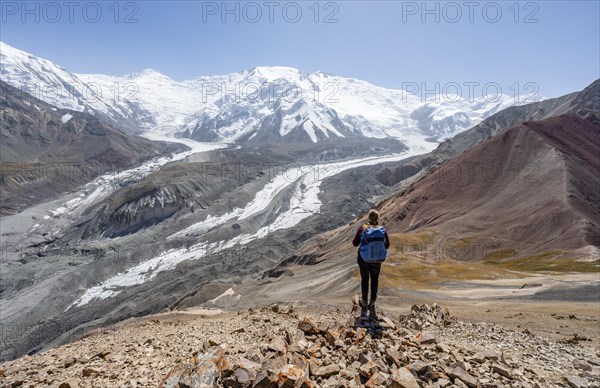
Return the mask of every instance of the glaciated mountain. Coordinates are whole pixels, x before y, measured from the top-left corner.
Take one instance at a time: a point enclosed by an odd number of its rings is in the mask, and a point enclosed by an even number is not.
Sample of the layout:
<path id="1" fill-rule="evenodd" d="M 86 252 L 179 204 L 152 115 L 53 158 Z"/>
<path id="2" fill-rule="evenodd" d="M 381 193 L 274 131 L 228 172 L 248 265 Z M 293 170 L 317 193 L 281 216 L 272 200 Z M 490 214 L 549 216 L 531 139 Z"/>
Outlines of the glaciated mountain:
<path id="1" fill-rule="evenodd" d="M 92 114 L 105 121 L 132 132 L 142 122 L 151 123 L 153 118 L 150 113 L 140 107 L 138 103 L 119 98 L 118 93 L 109 88 L 103 89 L 97 83 L 87 82 L 75 74 L 49 61 L 22 51 L 0 42 L 0 79 L 24 93 L 39 99 L 56 107 Z M 127 87 L 121 84 L 121 88 Z"/>
<path id="2" fill-rule="evenodd" d="M 385 89 L 357 79 L 346 78 L 320 72 L 308 73 L 285 67 L 259 67 L 226 75 L 208 76 L 177 82 L 154 70 L 148 69 L 141 72 L 118 76 L 94 74 L 75 74 L 49 61 L 0 43 L 0 76 L 2 80 L 32 95 L 58 107 L 95 114 L 131 132 L 141 132 L 158 129 L 171 135 L 201 140 L 244 143 L 295 142 L 312 143 L 327 139 L 355 137 L 385 138 L 393 137 L 409 145 L 421 143 L 427 138 L 444 139 L 470 128 L 489 116 L 509 106 L 518 105 L 520 100 L 503 94 L 494 99 L 467 99 L 460 96 L 430 96 L 426 100 L 402 90 Z"/>

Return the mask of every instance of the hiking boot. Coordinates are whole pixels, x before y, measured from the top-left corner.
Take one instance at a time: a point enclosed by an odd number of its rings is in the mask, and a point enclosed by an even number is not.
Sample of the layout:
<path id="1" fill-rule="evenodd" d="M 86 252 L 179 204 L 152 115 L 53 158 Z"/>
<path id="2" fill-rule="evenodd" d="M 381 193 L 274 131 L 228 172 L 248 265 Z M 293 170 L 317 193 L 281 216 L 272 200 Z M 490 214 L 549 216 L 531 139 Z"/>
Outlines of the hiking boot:
<path id="1" fill-rule="evenodd" d="M 367 318 L 368 309 L 367 306 L 367 302 L 365 299 L 361 299 L 359 303 L 359 304 L 361 308 L 361 313 L 360 317 L 363 318 Z"/>
<path id="2" fill-rule="evenodd" d="M 361 307 L 361 311 L 360 318 L 362 318 L 366 319 L 368 316 L 368 310 L 367 306 L 363 306 L 365 307 Z"/>
<path id="3" fill-rule="evenodd" d="M 375 320 L 379 320 L 378 315 L 377 317 L 375 305 L 376 304 L 372 303 L 369 306 L 369 318 Z"/>

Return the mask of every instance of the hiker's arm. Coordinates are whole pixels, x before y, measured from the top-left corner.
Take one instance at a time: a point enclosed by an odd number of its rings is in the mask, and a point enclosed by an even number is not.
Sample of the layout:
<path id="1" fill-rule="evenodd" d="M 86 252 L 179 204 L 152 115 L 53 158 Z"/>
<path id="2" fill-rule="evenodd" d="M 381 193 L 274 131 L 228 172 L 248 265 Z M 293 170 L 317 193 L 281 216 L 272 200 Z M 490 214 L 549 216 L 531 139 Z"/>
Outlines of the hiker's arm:
<path id="1" fill-rule="evenodd" d="M 352 242 L 353 246 L 359 246 L 360 242 L 361 235 L 363 230 L 363 229 L 362 225 L 357 231 L 354 238 Z"/>
<path id="2" fill-rule="evenodd" d="M 385 237 L 384 242 L 386 250 L 387 249 L 389 249 L 390 243 L 389 238 L 386 230 L 385 232 Z"/>

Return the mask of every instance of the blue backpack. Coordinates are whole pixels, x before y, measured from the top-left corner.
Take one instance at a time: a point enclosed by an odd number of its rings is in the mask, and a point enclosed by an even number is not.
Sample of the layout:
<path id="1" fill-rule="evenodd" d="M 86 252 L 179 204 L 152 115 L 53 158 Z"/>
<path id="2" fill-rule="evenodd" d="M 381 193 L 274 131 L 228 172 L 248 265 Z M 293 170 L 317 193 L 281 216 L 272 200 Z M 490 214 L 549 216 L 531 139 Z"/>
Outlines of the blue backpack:
<path id="1" fill-rule="evenodd" d="M 381 226 L 364 225 L 361 237 L 359 252 L 361 257 L 365 262 L 372 263 L 380 263 L 386 260 L 387 250 L 385 247 L 385 228 Z"/>

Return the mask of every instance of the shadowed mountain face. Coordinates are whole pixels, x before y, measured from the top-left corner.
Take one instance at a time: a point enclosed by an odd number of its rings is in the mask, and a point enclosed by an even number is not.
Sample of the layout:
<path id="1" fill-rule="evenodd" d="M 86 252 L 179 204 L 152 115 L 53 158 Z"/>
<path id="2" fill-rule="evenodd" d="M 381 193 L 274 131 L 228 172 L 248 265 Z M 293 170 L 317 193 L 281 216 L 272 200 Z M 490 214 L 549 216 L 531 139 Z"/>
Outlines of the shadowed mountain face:
<path id="1" fill-rule="evenodd" d="M 476 146 L 441 166 L 407 189 L 404 194 L 390 199 L 381 205 L 382 212 L 386 215 L 388 228 L 393 232 L 416 233 L 427 230 L 436 234 L 437 246 L 443 246 L 448 257 L 462 260 L 483 259 L 523 258 L 538 255 L 558 256 L 565 255 L 573 257 L 573 252 L 578 251 L 578 255 L 585 255 L 590 245 L 599 245 L 600 192 L 597 178 L 600 174 L 600 127 L 594 119 L 586 120 L 574 114 L 566 114 L 544 120 L 525 122 Z M 467 252 L 463 247 L 473 248 Z"/>
<path id="2" fill-rule="evenodd" d="M 2 186 L 2 214 L 10 214 L 21 210 L 28 206 L 56 196 L 89 181 L 98 175 L 111 171 L 116 171 L 130 167 L 150 158 L 185 149 L 183 145 L 154 142 L 147 139 L 129 135 L 101 121 L 91 114 L 56 108 L 0 81 L 1 94 L 0 99 L 1 137 L 0 154 Z"/>

